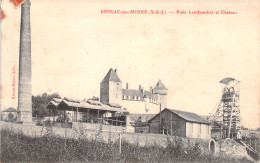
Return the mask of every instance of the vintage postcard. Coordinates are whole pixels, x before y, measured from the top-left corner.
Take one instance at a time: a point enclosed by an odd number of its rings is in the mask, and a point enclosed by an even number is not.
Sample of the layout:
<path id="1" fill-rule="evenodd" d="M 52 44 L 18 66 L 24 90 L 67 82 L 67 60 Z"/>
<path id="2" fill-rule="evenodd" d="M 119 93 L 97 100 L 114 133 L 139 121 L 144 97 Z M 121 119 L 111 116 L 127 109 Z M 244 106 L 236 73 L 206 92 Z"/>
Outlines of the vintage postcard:
<path id="1" fill-rule="evenodd" d="M 256 0 L 220 0 L 216 1 L 200 0 L 166 0 L 160 1 L 114 0 L 102 1 L 79 0 L 1 0 L 1 7 L 1 122 L 1 162 L 250 162 L 259 161 L 260 153 L 260 111 L 259 107 L 260 85 L 260 30 L 260 2 Z"/>

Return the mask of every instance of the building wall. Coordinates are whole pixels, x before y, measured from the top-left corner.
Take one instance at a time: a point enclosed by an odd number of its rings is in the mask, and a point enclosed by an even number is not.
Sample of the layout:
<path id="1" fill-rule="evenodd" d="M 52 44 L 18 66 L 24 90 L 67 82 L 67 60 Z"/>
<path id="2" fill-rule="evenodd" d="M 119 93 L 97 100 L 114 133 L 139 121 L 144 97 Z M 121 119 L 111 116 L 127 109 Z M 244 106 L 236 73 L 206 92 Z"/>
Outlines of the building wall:
<path id="1" fill-rule="evenodd" d="M 151 103 L 150 104 L 149 100 L 142 101 L 132 100 L 128 100 L 124 99 L 126 100 L 120 100 L 122 101 L 118 102 L 121 106 L 125 107 L 129 112 L 129 113 L 142 114 L 156 114 L 160 112 L 160 106 L 159 104 Z"/>
<path id="2" fill-rule="evenodd" d="M 109 82 L 109 103 L 116 103 L 120 104 L 122 97 L 122 83 L 118 82 Z"/>
<path id="3" fill-rule="evenodd" d="M 168 130 L 168 134 L 177 136 L 186 137 L 186 125 L 185 121 L 176 115 L 167 110 L 166 110 L 161 113 L 162 119 L 163 125 L 164 123 L 164 128 Z M 159 130 L 159 126 L 160 116 L 157 116 L 151 121 L 150 126 L 150 132 L 153 133 L 160 133 Z M 163 128 L 162 126 L 161 128 Z M 161 132 L 162 134 L 162 131 Z"/>
<path id="4" fill-rule="evenodd" d="M 100 86 L 100 101 L 105 104 L 110 103 L 120 103 L 122 96 L 122 84 L 119 82 L 115 82 L 111 81 L 109 82 L 101 83 Z"/>
<path id="5" fill-rule="evenodd" d="M 107 104 L 109 101 L 109 82 L 104 82 L 106 83 L 101 83 L 100 86 L 100 101 L 105 104 Z"/>
<path id="6" fill-rule="evenodd" d="M 165 108 L 167 108 L 167 95 L 168 91 L 166 90 L 158 90 L 154 89 L 153 92 L 153 93 L 158 94 L 159 94 L 159 103 L 161 103 L 162 109 L 163 110 Z"/>
<path id="7" fill-rule="evenodd" d="M 92 130 L 99 130 L 101 126 L 100 125 L 102 124 L 96 124 L 84 123 L 76 122 L 72 122 L 72 129 L 77 130 L 87 130 L 85 129 Z M 134 130 L 130 128 L 129 129 L 127 128 L 128 126 L 127 127 L 123 126 L 118 126 L 106 125 L 102 125 L 102 131 L 117 132 L 134 132 Z"/>
<path id="8" fill-rule="evenodd" d="M 145 105 L 145 110 L 147 110 L 149 111 L 145 113 L 149 114 L 158 114 L 160 111 L 160 104 L 158 103 L 151 103 L 148 98 L 146 98 L 144 99 L 146 104 Z"/>
<path id="9" fill-rule="evenodd" d="M 211 138 L 211 127 L 210 125 L 197 123 L 191 122 L 186 122 L 186 136 L 190 138 L 194 138 L 209 139 Z"/>
<path id="10" fill-rule="evenodd" d="M 139 101 L 121 100 L 120 103 L 120 105 L 126 108 L 129 112 L 130 113 L 137 113 L 141 114 L 142 113 L 146 113 L 145 108 L 145 102 L 143 101 Z"/>
<path id="11" fill-rule="evenodd" d="M 8 117 L 9 114 L 11 114 L 15 117 L 13 118 L 17 117 L 17 112 L 2 112 L 2 120 L 9 120 Z"/>
<path id="12" fill-rule="evenodd" d="M 162 110 L 166 108 L 167 108 L 167 95 L 159 95 L 160 99 L 161 106 Z"/>

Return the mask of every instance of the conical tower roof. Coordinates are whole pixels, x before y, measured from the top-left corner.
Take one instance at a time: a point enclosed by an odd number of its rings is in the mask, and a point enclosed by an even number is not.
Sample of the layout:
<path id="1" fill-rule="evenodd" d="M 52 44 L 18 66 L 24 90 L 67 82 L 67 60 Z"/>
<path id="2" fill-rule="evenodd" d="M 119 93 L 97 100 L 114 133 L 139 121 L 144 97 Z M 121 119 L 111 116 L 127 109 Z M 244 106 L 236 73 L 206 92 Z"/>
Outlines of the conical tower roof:
<path id="1" fill-rule="evenodd" d="M 154 88 L 154 90 L 168 90 L 159 78 L 158 82 Z"/>
<path id="2" fill-rule="evenodd" d="M 116 72 L 111 68 L 108 72 L 104 78 L 101 83 L 108 82 L 108 81 L 121 82 L 121 81 L 118 76 Z"/>

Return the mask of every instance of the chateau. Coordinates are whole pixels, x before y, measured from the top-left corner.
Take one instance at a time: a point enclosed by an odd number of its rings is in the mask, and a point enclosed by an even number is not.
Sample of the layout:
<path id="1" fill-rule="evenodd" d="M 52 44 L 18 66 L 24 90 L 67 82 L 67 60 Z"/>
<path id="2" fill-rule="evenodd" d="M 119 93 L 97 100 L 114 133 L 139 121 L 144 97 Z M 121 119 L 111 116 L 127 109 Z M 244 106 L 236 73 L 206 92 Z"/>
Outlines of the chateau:
<path id="1" fill-rule="evenodd" d="M 131 89 L 129 88 L 129 84 L 127 82 L 125 88 L 123 88 L 122 83 L 119 77 L 116 69 L 114 70 L 111 68 L 103 79 L 100 84 L 100 101 L 104 104 L 111 105 L 109 106 L 123 107 L 127 109 L 130 113 L 147 114 L 156 114 L 160 112 L 160 104 L 162 110 L 167 107 L 167 96 L 168 90 L 164 85 L 160 79 L 153 89 L 151 86 L 149 91 L 145 90 L 140 84 L 138 89 Z"/>

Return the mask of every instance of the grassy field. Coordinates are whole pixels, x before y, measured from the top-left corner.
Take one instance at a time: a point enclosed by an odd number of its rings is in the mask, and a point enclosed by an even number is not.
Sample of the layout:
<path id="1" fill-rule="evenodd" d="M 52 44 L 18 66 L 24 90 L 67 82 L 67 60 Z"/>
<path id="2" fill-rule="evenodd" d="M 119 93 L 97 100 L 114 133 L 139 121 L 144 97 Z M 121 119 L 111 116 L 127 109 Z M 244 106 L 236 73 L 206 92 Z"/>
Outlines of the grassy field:
<path id="1" fill-rule="evenodd" d="M 44 137 L 29 137 L 6 128 L 1 128 L 1 162 L 217 162 L 250 162 L 245 159 L 240 160 L 231 158 L 226 158 L 202 154 L 201 150 L 198 144 L 195 145 L 188 148 L 183 148 L 182 142 L 178 139 L 173 143 L 169 142 L 166 148 L 154 146 L 148 146 L 142 147 L 138 146 L 138 141 L 135 146 L 123 141 L 122 142 L 122 154 L 119 153 L 119 142 L 111 143 L 105 143 L 101 141 L 85 139 L 67 139 L 58 137 L 53 135 L 51 130 Z M 102 139 L 102 135 L 99 135 L 99 139 Z"/>

